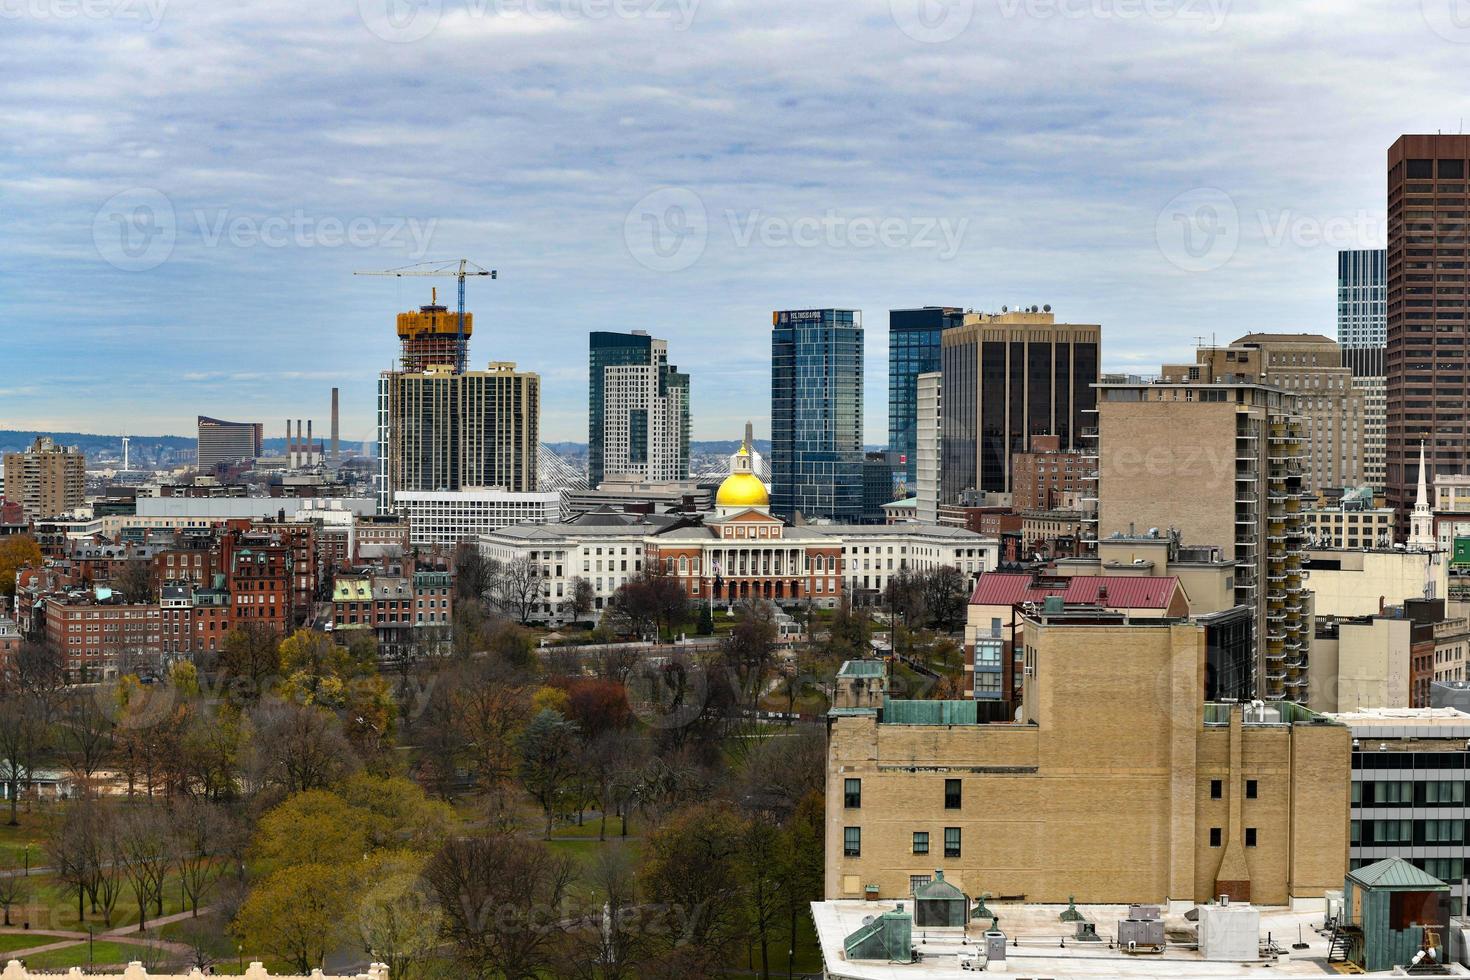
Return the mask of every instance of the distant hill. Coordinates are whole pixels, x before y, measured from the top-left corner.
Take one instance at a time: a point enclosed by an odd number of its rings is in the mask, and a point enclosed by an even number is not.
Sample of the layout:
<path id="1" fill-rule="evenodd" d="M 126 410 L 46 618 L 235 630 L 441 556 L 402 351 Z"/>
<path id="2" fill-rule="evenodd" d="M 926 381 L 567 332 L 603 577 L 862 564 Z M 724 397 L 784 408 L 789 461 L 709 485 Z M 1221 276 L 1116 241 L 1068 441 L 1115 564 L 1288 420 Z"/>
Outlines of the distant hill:
<path id="1" fill-rule="evenodd" d="M 88 458 L 120 458 L 122 451 L 121 437 L 117 435 L 105 435 L 71 432 L 44 432 L 20 430 L 0 430 L 0 453 L 24 451 L 29 448 L 39 436 L 50 436 L 58 445 L 78 447 Z M 136 460 L 141 463 L 179 463 L 193 458 L 197 442 L 193 437 L 173 436 L 131 436 L 129 447 L 130 460 Z"/>

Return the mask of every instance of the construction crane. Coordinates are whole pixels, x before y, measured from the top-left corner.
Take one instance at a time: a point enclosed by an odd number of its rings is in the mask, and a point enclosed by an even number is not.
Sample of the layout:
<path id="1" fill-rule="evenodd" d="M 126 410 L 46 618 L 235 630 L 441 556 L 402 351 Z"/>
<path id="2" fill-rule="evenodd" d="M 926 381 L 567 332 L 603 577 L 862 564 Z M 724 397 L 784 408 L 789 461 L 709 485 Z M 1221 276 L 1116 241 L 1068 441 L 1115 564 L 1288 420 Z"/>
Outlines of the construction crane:
<path id="1" fill-rule="evenodd" d="M 353 275 L 401 277 L 437 277 L 452 276 L 458 280 L 458 332 L 456 356 L 456 373 L 463 374 L 465 370 L 465 277 L 481 276 L 497 279 L 497 271 L 484 268 L 466 259 L 451 263 L 425 262 L 400 268 L 381 271 L 357 271 Z"/>

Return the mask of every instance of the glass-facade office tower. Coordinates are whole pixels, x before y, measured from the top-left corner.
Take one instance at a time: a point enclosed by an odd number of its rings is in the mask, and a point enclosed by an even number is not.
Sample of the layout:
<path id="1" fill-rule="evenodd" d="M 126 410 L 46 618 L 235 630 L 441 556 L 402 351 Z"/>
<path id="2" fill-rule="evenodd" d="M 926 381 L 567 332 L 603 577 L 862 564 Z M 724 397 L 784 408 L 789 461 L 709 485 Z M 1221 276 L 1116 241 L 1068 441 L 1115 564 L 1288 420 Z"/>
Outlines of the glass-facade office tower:
<path id="1" fill-rule="evenodd" d="M 1092 386 L 1099 380 L 1100 326 L 1056 323 L 1052 312 L 1034 310 L 965 315 L 963 325 L 946 330 L 942 336 L 942 392 L 941 503 L 957 503 L 968 493 L 1010 493 L 1012 488 L 1011 457 L 1029 450 L 1032 436 L 1055 435 L 1062 451 L 1079 450 L 1090 444 L 1084 432 L 1096 426 L 1097 393 Z"/>
<path id="2" fill-rule="evenodd" d="M 932 306 L 912 309 L 891 310 L 889 314 L 889 359 L 888 448 L 900 456 L 899 467 L 907 487 L 912 490 L 916 483 L 917 429 L 917 379 L 920 374 L 941 370 L 940 337 L 944 329 L 963 322 L 963 309 Z"/>
<path id="3" fill-rule="evenodd" d="M 772 337 L 772 389 L 771 512 L 790 521 L 798 511 L 805 517 L 859 523 L 863 513 L 863 333 L 861 311 L 840 309 L 774 311 Z"/>
<path id="4" fill-rule="evenodd" d="M 1337 341 L 1344 348 L 1381 347 L 1385 345 L 1387 332 L 1386 309 L 1386 249 L 1363 249 L 1359 250 L 1342 250 L 1338 252 L 1337 297 Z"/>
<path id="5" fill-rule="evenodd" d="M 668 364 L 667 343 L 638 330 L 627 334 L 597 331 L 589 335 L 589 482 L 594 489 L 607 475 L 636 476 L 647 481 L 663 482 L 688 479 L 690 423 L 689 376 Z"/>
<path id="6" fill-rule="evenodd" d="M 1467 170 L 1470 166 L 1470 135 L 1405 135 L 1396 140 L 1388 152 L 1387 208 L 1388 228 L 1386 307 L 1387 326 L 1386 353 L 1386 487 L 1388 503 L 1400 512 L 1399 527 L 1404 529 L 1417 492 L 1419 443 L 1425 440 L 1429 483 L 1439 474 L 1463 473 L 1470 469 L 1470 298 L 1470 273 L 1465 216 L 1470 204 Z"/>

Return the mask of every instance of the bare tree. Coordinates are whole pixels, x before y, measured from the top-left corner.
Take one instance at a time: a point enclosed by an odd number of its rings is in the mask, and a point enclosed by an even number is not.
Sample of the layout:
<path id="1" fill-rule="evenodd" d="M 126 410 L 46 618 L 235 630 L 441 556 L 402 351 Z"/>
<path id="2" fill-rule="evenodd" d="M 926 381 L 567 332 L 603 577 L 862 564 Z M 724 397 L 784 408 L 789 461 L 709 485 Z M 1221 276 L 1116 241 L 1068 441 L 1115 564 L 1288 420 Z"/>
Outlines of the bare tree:
<path id="1" fill-rule="evenodd" d="M 13 869 L 0 870 L 0 909 L 3 909 L 3 926 L 8 927 L 12 926 L 11 915 L 12 909 L 25 903 L 30 895 L 29 879 L 20 875 L 19 870 Z"/>
<path id="2" fill-rule="evenodd" d="M 579 576 L 573 578 L 569 584 L 569 591 L 566 603 L 574 621 L 580 621 L 590 614 L 593 608 L 595 600 L 595 591 L 591 582 Z"/>
<path id="3" fill-rule="evenodd" d="M 543 599 L 545 587 L 541 577 L 539 565 L 528 558 L 520 558 L 512 561 L 495 564 L 491 575 L 491 584 L 487 596 L 491 604 L 524 625 L 532 619 Z"/>
<path id="4" fill-rule="evenodd" d="M 48 744 L 48 733 L 42 705 L 36 698 L 23 693 L 17 693 L 0 699 L 0 781 L 7 789 L 10 801 L 9 826 L 18 826 L 18 799 L 21 791 L 33 782 L 33 772 Z"/>
<path id="5" fill-rule="evenodd" d="M 131 603 L 144 603 L 156 601 L 159 594 L 160 585 L 154 564 L 150 560 L 139 558 L 122 562 L 119 568 L 112 574 L 111 585 L 114 590 L 122 595 L 125 600 Z"/>
<path id="6" fill-rule="evenodd" d="M 158 916 L 162 916 L 163 884 L 173 863 L 173 844 L 170 826 L 164 813 L 157 806 L 133 807 L 121 815 L 115 827 L 116 851 L 126 878 L 138 906 L 139 916 L 138 932 L 146 931 L 149 903 L 155 904 Z"/>
<path id="7" fill-rule="evenodd" d="M 200 903 L 208 894 L 225 870 L 230 840 L 240 829 L 221 807 L 200 799 L 182 796 L 173 803 L 170 815 L 172 836 L 175 847 L 174 861 L 182 891 L 194 918 L 198 917 Z"/>
<path id="8" fill-rule="evenodd" d="M 58 755 L 70 774 L 85 793 L 90 793 L 94 776 L 105 766 L 115 750 L 114 723 L 112 715 L 100 705 L 95 691 L 83 690 L 72 698 L 56 729 L 56 747 Z"/>
<path id="9" fill-rule="evenodd" d="M 444 913 L 444 934 L 454 947 L 454 956 L 476 976 L 502 976 L 508 980 L 533 980 L 560 962 L 558 945 L 562 940 L 562 930 L 546 927 L 546 918 L 560 908 L 576 875 L 574 860 L 564 855 L 555 855 L 543 844 L 516 834 L 498 834 L 484 837 L 450 840 L 429 862 L 424 877 Z"/>
<path id="10" fill-rule="evenodd" d="M 357 765 L 357 760 L 334 715 L 322 708 L 285 701 L 272 700 L 261 704 L 251 715 L 256 730 L 252 745 L 252 769 L 257 785 L 275 785 L 288 793 L 323 788 Z"/>

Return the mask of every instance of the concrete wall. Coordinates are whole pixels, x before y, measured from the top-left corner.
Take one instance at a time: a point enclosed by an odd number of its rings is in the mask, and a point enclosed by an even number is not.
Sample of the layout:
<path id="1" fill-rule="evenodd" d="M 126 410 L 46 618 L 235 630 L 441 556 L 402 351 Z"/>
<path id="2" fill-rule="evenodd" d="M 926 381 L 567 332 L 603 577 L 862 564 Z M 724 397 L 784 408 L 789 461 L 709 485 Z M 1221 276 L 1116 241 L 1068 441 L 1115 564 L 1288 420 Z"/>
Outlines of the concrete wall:
<path id="1" fill-rule="evenodd" d="M 1309 584 L 1315 596 L 1315 611 L 1318 616 L 1350 617 L 1376 615 L 1383 606 L 1401 605 L 1406 599 L 1424 598 L 1426 580 L 1435 584 L 1435 598 L 1445 598 L 1447 591 L 1447 563 L 1443 555 L 1394 551 L 1370 552 L 1344 550 L 1308 551 L 1311 575 Z M 1340 561 L 1341 569 L 1323 567 L 1326 560 Z"/>

